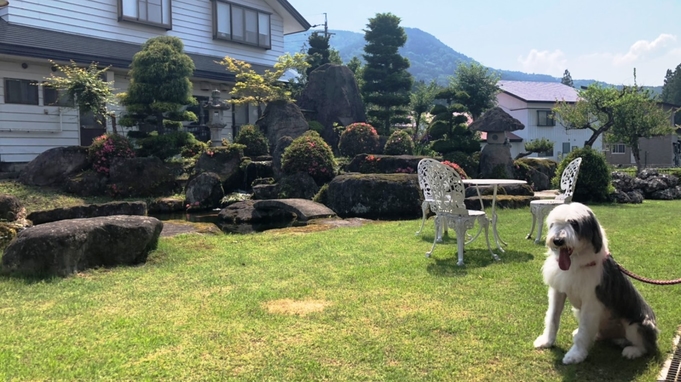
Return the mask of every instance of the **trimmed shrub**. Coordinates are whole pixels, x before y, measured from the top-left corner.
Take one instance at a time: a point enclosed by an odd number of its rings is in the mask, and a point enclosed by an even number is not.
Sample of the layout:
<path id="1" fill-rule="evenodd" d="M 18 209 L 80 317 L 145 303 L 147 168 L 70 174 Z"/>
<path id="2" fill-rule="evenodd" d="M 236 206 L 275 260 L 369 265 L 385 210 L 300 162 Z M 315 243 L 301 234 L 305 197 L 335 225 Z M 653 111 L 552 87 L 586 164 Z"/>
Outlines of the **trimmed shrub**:
<path id="1" fill-rule="evenodd" d="M 379 147 L 379 137 L 374 127 L 366 123 L 354 123 L 347 126 L 340 137 L 339 146 L 339 150 L 342 155 L 350 157 L 353 157 L 358 154 L 366 153 L 368 154 L 376 152 Z"/>
<path id="2" fill-rule="evenodd" d="M 269 147 L 267 139 L 258 127 L 253 125 L 243 125 L 240 130 L 234 141 L 236 143 L 245 145 L 244 155 L 250 157 L 255 157 L 269 154 Z"/>
<path id="3" fill-rule="evenodd" d="M 391 134 L 386 143 L 384 147 L 384 154 L 389 155 L 413 155 L 414 149 L 414 143 L 411 137 L 407 131 L 403 130 L 396 130 Z"/>
<path id="4" fill-rule="evenodd" d="M 132 146 L 127 138 L 117 134 L 107 133 L 94 139 L 93 143 L 89 147 L 88 152 L 89 158 L 92 163 L 93 169 L 97 172 L 109 176 L 110 167 L 114 159 L 121 158 L 131 158 L 135 156 Z"/>
<path id="5" fill-rule="evenodd" d="M 309 129 L 318 133 L 321 135 L 322 134 L 324 130 L 324 126 L 319 122 L 314 120 L 310 121 L 308 121 L 308 123 Z"/>
<path id="6" fill-rule="evenodd" d="M 335 174 L 335 159 L 332 150 L 319 134 L 311 130 L 309 130 L 301 136 L 295 139 L 285 150 L 282 156 L 282 170 L 284 174 L 291 175 L 300 172 L 304 172 L 310 175 L 318 185 L 324 184 L 334 178 Z"/>
<path id="7" fill-rule="evenodd" d="M 459 175 L 462 179 L 466 179 L 469 177 L 468 176 L 462 167 L 455 163 L 445 160 L 441 162 L 441 163 L 446 165 L 454 169 Z"/>
<path id="8" fill-rule="evenodd" d="M 184 157 L 193 157 L 199 155 L 208 148 L 207 144 L 196 139 L 193 134 L 183 131 L 175 131 L 167 134 L 160 135 L 153 133 L 146 138 L 142 138 L 137 141 L 140 147 L 137 150 L 137 155 L 141 157 L 147 157 L 154 156 L 164 161 L 167 159 L 180 154 Z"/>
<path id="9" fill-rule="evenodd" d="M 458 164 L 465 172 L 470 178 L 474 178 L 478 176 L 479 172 L 479 158 L 480 152 L 477 152 L 472 155 L 470 155 L 460 151 L 453 151 L 455 152 L 450 152 L 443 155 L 443 160 Z"/>
<path id="10" fill-rule="evenodd" d="M 560 188 L 560 179 L 564 170 L 571 161 L 578 157 L 582 157 L 582 162 L 580 168 L 573 198 L 573 201 L 584 203 L 595 202 L 606 202 L 610 201 L 609 195 L 614 189 L 611 183 L 611 173 L 604 155 L 597 151 L 589 147 L 585 147 L 570 152 L 560 163 L 556 171 L 556 174 L 552 181 L 553 187 Z"/>

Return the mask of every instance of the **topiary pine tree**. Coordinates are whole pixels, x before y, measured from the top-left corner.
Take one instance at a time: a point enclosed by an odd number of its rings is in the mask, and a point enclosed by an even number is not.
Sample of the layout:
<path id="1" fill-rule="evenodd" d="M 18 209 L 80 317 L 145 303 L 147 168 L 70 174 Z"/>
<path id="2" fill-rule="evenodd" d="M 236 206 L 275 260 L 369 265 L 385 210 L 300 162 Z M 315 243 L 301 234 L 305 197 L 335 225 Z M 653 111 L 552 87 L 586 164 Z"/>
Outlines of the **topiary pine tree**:
<path id="1" fill-rule="evenodd" d="M 120 121 L 121 126 L 134 126 L 144 122 L 155 125 L 157 131 L 161 132 L 164 128 L 175 129 L 182 127 L 182 121 L 196 121 L 197 117 L 193 112 L 181 110 L 186 105 L 196 105 L 196 101 L 192 94 L 192 84 L 190 80 L 195 68 L 193 61 L 184 51 L 184 46 L 180 38 L 169 36 L 152 37 L 144 43 L 140 51 L 134 55 L 129 74 L 131 79 L 128 92 L 120 95 L 120 103 L 126 107 L 127 113 Z"/>
<path id="2" fill-rule="evenodd" d="M 446 158 L 452 153 L 461 152 L 469 156 L 480 150 L 480 143 L 473 132 L 468 129 L 467 121 L 469 117 L 465 114 L 469 111 L 462 104 L 468 96 L 463 92 L 457 92 L 447 89 L 437 94 L 436 99 L 445 101 L 446 105 L 440 104 L 436 104 L 429 113 L 434 116 L 428 130 L 430 138 L 434 140 L 431 144 L 432 150 L 441 154 Z"/>
<path id="3" fill-rule="evenodd" d="M 309 75 L 313 70 L 322 65 L 330 62 L 330 56 L 331 52 L 329 43 L 330 35 L 324 35 L 314 31 L 309 37 L 308 42 L 309 47 L 307 51 L 307 55 L 306 62 L 310 65 L 306 70 L 306 74 Z"/>
<path id="4" fill-rule="evenodd" d="M 568 86 L 573 87 L 574 87 L 574 83 L 572 78 L 570 72 L 566 69 L 561 80 L 561 83 Z"/>
<path id="5" fill-rule="evenodd" d="M 370 18 L 365 31 L 365 39 L 367 43 L 364 48 L 365 53 L 363 56 L 366 62 L 362 74 L 363 82 L 361 92 L 368 109 L 367 113 L 370 123 L 378 129 L 380 135 L 389 135 L 392 124 L 397 123 L 408 123 L 408 108 L 410 101 L 410 92 L 413 81 L 412 76 L 407 70 L 410 66 L 409 61 L 398 53 L 398 49 L 406 44 L 407 36 L 404 30 L 400 25 L 400 18 L 390 13 L 379 13 L 374 18 Z"/>

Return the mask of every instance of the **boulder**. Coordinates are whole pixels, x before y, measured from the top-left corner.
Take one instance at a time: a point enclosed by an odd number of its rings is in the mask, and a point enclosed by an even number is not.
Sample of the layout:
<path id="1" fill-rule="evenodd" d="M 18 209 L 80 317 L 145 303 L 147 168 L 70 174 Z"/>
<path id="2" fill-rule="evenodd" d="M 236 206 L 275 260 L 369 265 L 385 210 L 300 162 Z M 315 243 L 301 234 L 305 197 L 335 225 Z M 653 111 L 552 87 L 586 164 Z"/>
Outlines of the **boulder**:
<path id="1" fill-rule="evenodd" d="M 268 140 L 272 152 L 277 149 L 277 145 L 281 137 L 288 136 L 294 139 L 300 136 L 309 129 L 307 121 L 299 108 L 295 103 L 286 101 L 274 101 L 267 104 L 265 109 L 263 115 L 256 123 L 259 128 L 263 131 Z"/>
<path id="2" fill-rule="evenodd" d="M 26 210 L 23 206 L 20 201 L 16 196 L 4 194 L 0 194 L 0 221 L 13 222 L 22 219 L 26 217 Z"/>
<path id="3" fill-rule="evenodd" d="M 253 182 L 257 179 L 264 178 L 269 178 L 274 177 L 274 174 L 272 164 L 272 160 L 264 161 L 258 161 L 254 160 L 247 163 L 244 170 L 245 171 L 246 187 L 247 191 L 251 187 Z"/>
<path id="4" fill-rule="evenodd" d="M 277 199 L 279 196 L 279 184 L 275 183 L 271 184 L 259 184 L 253 185 L 252 190 L 253 191 L 252 200 L 256 200 Z"/>
<path id="5" fill-rule="evenodd" d="M 18 178 L 19 182 L 27 185 L 42 186 L 52 186 L 61 184 L 67 178 L 84 170 L 90 166 L 88 155 L 88 148 L 83 146 L 70 146 L 68 147 L 58 147 L 46 150 L 26 165 L 21 171 Z"/>
<path id="6" fill-rule="evenodd" d="M 293 142 L 293 138 L 289 136 L 283 136 L 279 138 L 275 147 L 273 150 L 272 161 L 272 167 L 273 175 L 277 180 L 283 176 L 282 165 L 282 156 L 286 148 Z"/>
<path id="7" fill-rule="evenodd" d="M 195 166 L 194 170 L 195 174 L 200 174 L 205 172 L 209 172 L 217 174 L 223 184 L 223 191 L 230 192 L 237 188 L 245 186 L 241 168 L 240 167 L 244 156 L 242 151 L 233 147 L 215 147 L 201 154 Z"/>
<path id="8" fill-rule="evenodd" d="M 514 165 L 510 150 L 510 145 L 500 144 L 487 144 L 482 150 L 480 156 L 480 171 L 479 178 L 512 179 L 514 174 Z"/>
<path id="9" fill-rule="evenodd" d="M 185 204 L 186 206 L 185 200 L 177 198 L 168 197 L 166 198 L 159 198 L 152 201 L 148 203 L 147 212 L 149 214 L 158 214 L 178 212 L 184 212 L 186 209 Z"/>
<path id="10" fill-rule="evenodd" d="M 296 217 L 293 213 L 279 209 L 259 210 L 254 207 L 256 200 L 245 200 L 247 201 L 236 202 L 223 209 L 219 212 L 218 217 L 221 222 L 233 224 L 247 224 L 268 223 L 274 221 L 279 221 L 283 220 L 290 221 Z"/>
<path id="11" fill-rule="evenodd" d="M 105 195 L 108 190 L 107 186 L 108 180 L 107 176 L 96 172 L 93 170 L 87 170 L 71 176 L 65 179 L 61 187 L 63 191 L 80 196 L 86 197 L 89 196 L 98 196 Z"/>
<path id="12" fill-rule="evenodd" d="M 384 155 L 360 154 L 355 156 L 345 169 L 349 172 L 370 173 L 416 173 L 419 161 L 426 157 L 421 156 L 403 155 Z"/>
<path id="13" fill-rule="evenodd" d="M 210 172 L 203 172 L 188 182 L 186 189 L 186 201 L 191 209 L 211 209 L 220 206 L 220 203 L 225 194 L 222 185 L 220 178 L 217 174 Z"/>
<path id="14" fill-rule="evenodd" d="M 94 267 L 111 267 L 121 265 L 135 265 L 145 262 L 150 251 L 156 248 L 163 225 L 161 221 L 155 218 L 143 216 L 123 216 L 119 215 L 84 219 L 72 219 L 38 225 L 21 231 L 7 247 L 2 258 L 3 270 L 14 273 L 45 276 L 50 275 L 65 276 Z"/>
<path id="15" fill-rule="evenodd" d="M 163 161 L 155 157 L 140 157 L 138 158 L 124 158 L 116 160 L 111 164 L 109 176 L 110 191 L 114 196 L 127 197 L 148 197 L 169 195 L 173 194 L 176 188 L 175 173 L 173 169 L 165 165 Z"/>
<path id="16" fill-rule="evenodd" d="M 298 198 L 311 200 L 316 195 L 320 188 L 309 174 L 301 172 L 289 175 L 285 175 L 277 182 L 278 190 L 278 198 Z"/>
<path id="17" fill-rule="evenodd" d="M 351 174 L 336 176 L 328 185 L 326 199 L 328 207 L 335 211 L 337 215 L 343 218 L 356 217 L 387 220 L 414 219 L 422 216 L 421 205 L 423 198 L 418 183 L 418 176 L 414 174 Z"/>
<path id="18" fill-rule="evenodd" d="M 365 109 L 359 87 L 352 71 L 345 65 L 329 64 L 322 65 L 314 70 L 309 74 L 307 84 L 297 101 L 300 108 L 311 112 L 313 119 L 321 123 L 325 127 L 321 135 L 331 147 L 337 147 L 339 137 L 334 128 L 334 123 L 340 123 L 346 125 L 356 122 L 366 122 Z"/>
<path id="19" fill-rule="evenodd" d="M 53 209 L 54 210 L 35 211 L 29 214 L 27 218 L 35 225 L 64 220 L 82 218 L 90 218 L 117 215 L 132 215 L 145 216 L 147 213 L 147 204 L 140 201 L 138 202 L 113 202 L 102 204 L 95 204 Z"/>

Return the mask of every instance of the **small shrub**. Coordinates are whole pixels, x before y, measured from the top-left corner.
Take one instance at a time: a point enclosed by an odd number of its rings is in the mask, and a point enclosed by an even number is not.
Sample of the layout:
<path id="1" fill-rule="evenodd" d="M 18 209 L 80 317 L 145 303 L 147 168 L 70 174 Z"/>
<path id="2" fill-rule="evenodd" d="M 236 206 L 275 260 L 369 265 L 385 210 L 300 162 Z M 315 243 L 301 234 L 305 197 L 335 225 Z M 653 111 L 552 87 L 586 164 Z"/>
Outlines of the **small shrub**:
<path id="1" fill-rule="evenodd" d="M 580 168 L 573 198 L 573 201 L 584 203 L 595 202 L 609 202 L 609 195 L 614 189 L 611 183 L 611 173 L 604 155 L 597 151 L 589 147 L 585 147 L 570 152 L 560 163 L 556 171 L 556 175 L 552 181 L 553 187 L 560 188 L 560 179 L 564 170 L 570 162 L 578 157 L 582 157 L 582 162 Z"/>
<path id="2" fill-rule="evenodd" d="M 403 130 L 396 130 L 391 134 L 386 143 L 384 147 L 384 154 L 389 155 L 412 155 L 414 151 L 414 143 L 410 135 L 407 131 Z"/>
<path id="3" fill-rule="evenodd" d="M 468 176 L 462 167 L 455 163 L 446 160 L 442 162 L 440 162 L 454 169 L 459 175 L 462 179 L 466 179 L 469 177 Z"/>
<path id="4" fill-rule="evenodd" d="M 135 156 L 132 146 L 126 137 L 116 134 L 111 134 L 107 133 L 95 139 L 89 148 L 89 158 L 95 171 L 108 176 L 109 174 L 110 167 L 114 159 L 119 158 L 131 158 Z"/>
<path id="5" fill-rule="evenodd" d="M 313 200 L 314 202 L 322 204 L 327 205 L 328 199 L 328 184 L 324 184 L 317 193 L 314 197 Z"/>
<path id="6" fill-rule="evenodd" d="M 258 127 L 253 125 L 245 125 L 241 127 L 239 132 L 234 141 L 236 143 L 245 145 L 244 155 L 251 157 L 261 156 L 269 154 L 269 147 L 267 139 Z"/>
<path id="7" fill-rule="evenodd" d="M 321 135 L 323 133 L 324 129 L 324 126 L 319 122 L 314 120 L 308 122 L 309 129 L 316 132 Z"/>
<path id="8" fill-rule="evenodd" d="M 309 174 L 314 179 L 317 184 L 323 184 L 331 180 L 335 175 L 335 159 L 332 150 L 319 134 L 313 131 L 309 130 L 301 136 L 295 139 L 284 151 L 282 158 L 282 171 L 286 174 L 291 175 L 301 171 Z"/>
<path id="9" fill-rule="evenodd" d="M 347 126 L 340 137 L 339 146 L 340 153 L 345 156 L 352 157 L 358 154 L 367 153 L 366 154 L 375 153 L 379 146 L 379 137 L 374 127 L 366 123 L 354 123 Z"/>
<path id="10" fill-rule="evenodd" d="M 160 135 L 155 133 L 144 138 L 138 140 L 139 147 L 137 151 L 138 156 L 147 157 L 154 156 L 164 161 L 167 159 L 177 155 L 182 155 L 184 158 L 197 156 L 208 148 L 208 145 L 196 139 L 193 134 L 185 131 L 175 131 L 167 134 Z"/>

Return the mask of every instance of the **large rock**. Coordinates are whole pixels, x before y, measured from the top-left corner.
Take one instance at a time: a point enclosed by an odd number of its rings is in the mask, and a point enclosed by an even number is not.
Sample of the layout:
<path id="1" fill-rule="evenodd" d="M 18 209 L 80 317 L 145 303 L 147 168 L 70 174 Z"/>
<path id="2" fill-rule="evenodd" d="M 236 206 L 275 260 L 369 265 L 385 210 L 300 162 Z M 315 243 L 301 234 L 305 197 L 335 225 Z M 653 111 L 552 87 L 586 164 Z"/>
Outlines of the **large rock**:
<path id="1" fill-rule="evenodd" d="M 113 202 L 101 204 L 95 204 L 61 208 L 39 211 L 35 211 L 28 215 L 28 220 L 32 221 L 35 225 L 41 224 L 69 219 L 88 218 L 117 215 L 136 215 L 143 216 L 147 214 L 147 204 L 140 201 L 138 202 Z"/>
<path id="2" fill-rule="evenodd" d="M 21 171 L 18 180 L 22 183 L 27 185 L 42 186 L 52 186 L 61 184 L 67 178 L 84 170 L 90 166 L 88 158 L 88 148 L 83 146 L 71 146 L 67 147 L 58 147 L 47 150 L 39 155 L 25 166 Z"/>
<path id="3" fill-rule="evenodd" d="M 2 261 L 4 271 L 29 275 L 52 275 L 65 276 L 91 268 L 101 266 L 110 267 L 120 265 L 133 265 L 145 262 L 150 251 L 156 248 L 163 225 L 161 221 L 155 218 L 142 216 L 119 216 L 84 219 L 73 219 L 39 225 L 21 231 L 5 250 Z"/>
<path id="4" fill-rule="evenodd" d="M 372 173 L 416 173 L 419 161 L 426 157 L 421 156 L 401 155 L 386 155 L 360 154 L 354 157 L 347 167 L 347 172 Z"/>
<path id="5" fill-rule="evenodd" d="M 502 144 L 488 144 L 481 150 L 480 161 L 480 178 L 512 179 L 514 174 L 514 165 L 510 150 L 510 145 Z"/>
<path id="6" fill-rule="evenodd" d="M 110 191 L 113 195 L 123 197 L 141 197 L 164 196 L 173 194 L 176 188 L 176 176 L 174 170 L 167 166 L 159 159 L 155 157 L 141 157 L 139 158 L 128 158 L 115 160 L 110 167 L 109 179 Z"/>
<path id="7" fill-rule="evenodd" d="M 282 166 L 282 157 L 284 152 L 286 148 L 290 146 L 293 141 L 293 138 L 289 136 L 283 136 L 278 139 L 276 146 L 274 148 L 272 156 L 272 168 L 273 174 L 276 179 L 280 179 L 283 175 Z"/>
<path id="8" fill-rule="evenodd" d="M 334 123 L 340 123 L 344 125 L 356 122 L 362 122 L 366 121 L 365 109 L 357 82 L 353 73 L 347 66 L 334 64 L 324 64 L 310 73 L 308 77 L 308 83 L 297 101 L 300 108 L 313 113 L 314 119 L 324 125 L 323 137 L 331 147 L 338 147 L 338 135 L 334 130 Z"/>
<path id="9" fill-rule="evenodd" d="M 236 189 L 245 187 L 244 178 L 240 166 L 244 156 L 242 150 L 235 149 L 234 147 L 215 147 L 203 153 L 199 158 L 194 169 L 196 174 L 200 174 L 205 172 L 209 172 L 217 174 L 223 184 L 223 188 L 225 192 L 230 192 Z"/>
<path id="10" fill-rule="evenodd" d="M 84 197 L 105 195 L 108 190 L 107 188 L 108 180 L 107 176 L 90 169 L 71 176 L 65 179 L 61 187 L 66 192 Z"/>
<path id="11" fill-rule="evenodd" d="M 295 214 L 281 209 L 265 209 L 261 210 L 254 207 L 256 200 L 245 200 L 247 201 L 236 202 L 221 210 L 218 215 L 219 220 L 226 223 L 235 224 L 246 224 L 269 223 L 275 221 L 290 221 L 295 218 Z"/>
<path id="12" fill-rule="evenodd" d="M 298 106 L 292 102 L 282 101 L 273 101 L 268 104 L 262 116 L 256 123 L 266 136 L 273 154 L 281 137 L 288 136 L 294 139 L 300 136 L 309 129 L 307 121 Z"/>
<path id="13" fill-rule="evenodd" d="M 414 174 L 352 174 L 337 176 L 329 183 L 326 196 L 327 206 L 333 210 L 342 218 L 353 217 L 388 220 L 411 219 L 421 217 L 421 203 L 423 199 L 418 183 L 418 176 Z"/>
<path id="14" fill-rule="evenodd" d="M 12 195 L 0 194 L 0 221 L 12 222 L 26 217 L 26 211 L 20 201 L 17 197 Z"/>
<path id="15" fill-rule="evenodd" d="M 219 206 L 222 199 L 225 195 L 220 178 L 217 174 L 210 172 L 204 172 L 193 178 L 188 184 L 186 188 L 186 200 L 191 209 L 211 209 Z"/>

